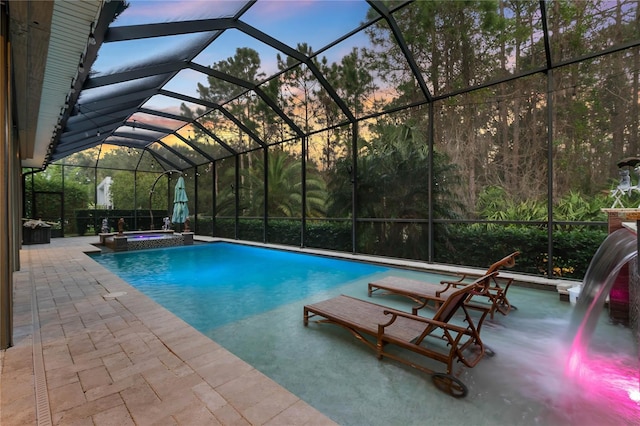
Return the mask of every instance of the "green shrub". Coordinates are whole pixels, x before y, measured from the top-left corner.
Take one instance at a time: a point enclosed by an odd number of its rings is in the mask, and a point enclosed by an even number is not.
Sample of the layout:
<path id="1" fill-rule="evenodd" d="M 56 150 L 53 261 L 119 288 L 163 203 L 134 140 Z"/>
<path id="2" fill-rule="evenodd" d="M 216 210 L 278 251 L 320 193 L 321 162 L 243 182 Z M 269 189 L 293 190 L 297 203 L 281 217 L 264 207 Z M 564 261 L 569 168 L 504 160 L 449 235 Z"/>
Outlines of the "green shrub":
<path id="1" fill-rule="evenodd" d="M 439 224 L 435 226 L 434 262 L 438 263 L 486 268 L 495 261 L 517 250 L 521 252 L 512 271 L 535 275 L 548 275 L 548 235 L 546 227 L 533 225 L 529 226 L 523 225 Z M 554 231 L 553 264 L 552 274 L 557 277 L 582 279 L 594 254 L 607 235 L 606 226 L 590 227 L 583 225 Z M 307 221 L 304 246 L 346 252 L 352 252 L 351 221 Z M 267 242 L 300 247 L 301 223 L 297 220 L 269 220 Z M 426 260 L 427 244 L 424 240 L 409 238 L 394 251 L 388 247 L 375 251 L 375 244 L 371 242 L 360 246 L 373 247 L 374 252 L 363 253 L 409 259 Z M 263 242 L 263 221 L 258 219 L 241 219 L 239 229 L 239 239 Z M 218 219 L 215 224 L 216 236 L 235 239 L 235 221 L 231 219 Z"/>

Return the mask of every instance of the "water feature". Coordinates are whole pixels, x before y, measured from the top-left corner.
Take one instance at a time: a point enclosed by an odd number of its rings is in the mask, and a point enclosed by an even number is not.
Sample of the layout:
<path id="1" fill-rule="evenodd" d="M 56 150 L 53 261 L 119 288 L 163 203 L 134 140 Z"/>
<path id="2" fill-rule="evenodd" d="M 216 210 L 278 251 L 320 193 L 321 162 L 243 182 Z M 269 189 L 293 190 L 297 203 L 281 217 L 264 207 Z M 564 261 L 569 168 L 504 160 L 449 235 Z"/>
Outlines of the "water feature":
<path id="1" fill-rule="evenodd" d="M 281 304 L 291 303 L 317 293 L 323 293 L 337 286 L 388 269 L 381 266 L 308 255 L 252 247 L 220 242 L 219 243 L 161 249 L 104 254 L 94 257 L 98 262 L 115 271 L 137 288 L 172 311 L 202 332 L 276 308 Z"/>
<path id="2" fill-rule="evenodd" d="M 573 339 L 573 346 L 577 348 L 588 347 L 589 339 L 592 334 L 611 288 L 619 271 L 625 264 L 638 255 L 637 250 L 637 237 L 627 229 L 623 228 L 610 234 L 600 246 L 592 259 L 584 278 L 581 292 L 573 313 L 569 329 L 569 337 Z"/>
<path id="3" fill-rule="evenodd" d="M 589 358 L 588 351 L 590 341 L 600 317 L 607 297 L 621 268 L 632 259 L 637 257 L 637 236 L 624 227 L 610 234 L 601 245 L 592 259 L 584 278 L 581 292 L 572 315 L 568 330 L 568 340 L 572 342 L 568 352 L 565 373 L 567 377 L 585 388 L 585 392 L 589 392 L 591 387 L 601 386 L 603 379 L 609 374 L 616 374 L 604 368 L 602 363 Z M 619 380 L 618 393 L 613 387 L 608 396 L 613 404 L 624 409 L 627 404 L 629 410 L 636 410 L 636 405 L 640 400 L 640 375 L 628 381 Z"/>
<path id="4" fill-rule="evenodd" d="M 163 230 L 161 231 L 131 231 L 120 233 L 106 233 L 100 234 L 100 244 L 105 246 L 114 251 L 140 250 L 167 247 L 172 247 L 193 244 L 193 233 L 176 233 L 172 230 Z"/>

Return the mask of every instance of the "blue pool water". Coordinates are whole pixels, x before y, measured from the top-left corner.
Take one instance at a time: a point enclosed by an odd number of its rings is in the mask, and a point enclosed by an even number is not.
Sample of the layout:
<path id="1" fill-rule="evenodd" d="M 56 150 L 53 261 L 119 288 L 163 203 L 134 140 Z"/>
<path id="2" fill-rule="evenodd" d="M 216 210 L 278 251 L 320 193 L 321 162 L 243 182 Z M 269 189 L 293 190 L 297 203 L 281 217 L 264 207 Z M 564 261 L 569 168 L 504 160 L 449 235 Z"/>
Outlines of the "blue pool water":
<path id="1" fill-rule="evenodd" d="M 304 254 L 225 243 L 214 243 L 201 245 L 97 255 L 95 260 L 202 332 L 206 332 L 226 324 L 271 310 L 283 305 L 323 292 L 370 274 L 386 271 L 385 267 Z"/>
<path id="2" fill-rule="evenodd" d="M 636 425 L 640 411 L 629 413 L 610 409 L 613 405 L 606 395 L 630 379 L 637 385 L 638 358 L 637 348 L 629 329 L 611 324 L 604 314 L 596 331 L 592 356 L 608 361 L 608 370 L 624 372 L 598 376 L 598 392 L 588 394 L 579 385 L 563 380 L 562 341 L 573 310 L 569 303 L 559 301 L 556 292 L 513 287 L 509 291 L 509 300 L 520 308 L 506 316 L 499 315 L 482 326 L 483 340 L 496 352 L 496 356 L 484 359 L 473 369 L 456 366 L 459 377 L 469 388 L 469 395 L 459 401 L 435 388 L 426 374 L 387 359 L 379 360 L 371 350 L 358 342 L 347 330 L 331 325 L 313 323 L 303 326 L 303 306 L 343 293 L 407 311 L 412 304 L 400 298 L 367 295 L 367 282 L 391 275 L 437 283 L 444 275 L 407 270 L 227 243 L 212 244 L 98 255 L 96 260 L 215 341 L 341 425 L 356 426 L 495 425 Z M 432 368 L 443 372 L 443 363 L 432 362 Z"/>

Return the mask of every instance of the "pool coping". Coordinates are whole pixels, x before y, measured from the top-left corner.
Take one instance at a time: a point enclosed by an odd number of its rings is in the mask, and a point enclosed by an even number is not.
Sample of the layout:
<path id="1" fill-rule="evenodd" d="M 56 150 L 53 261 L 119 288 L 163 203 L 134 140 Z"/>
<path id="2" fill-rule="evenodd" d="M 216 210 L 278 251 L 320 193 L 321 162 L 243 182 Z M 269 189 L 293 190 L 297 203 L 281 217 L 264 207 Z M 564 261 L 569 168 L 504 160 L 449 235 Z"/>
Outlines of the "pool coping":
<path id="1" fill-rule="evenodd" d="M 297 253 L 303 253 L 363 262 L 424 272 L 438 273 L 447 275 L 472 274 L 483 274 L 487 269 L 435 263 L 378 256 L 349 253 L 305 247 L 295 247 L 291 246 L 214 237 L 200 236 L 195 235 L 193 241 L 204 242 L 226 242 L 266 248 L 270 248 Z M 568 294 L 567 290 L 573 286 L 580 285 L 581 281 L 573 279 L 549 278 L 539 276 L 523 274 L 506 270 L 500 270 L 500 276 L 513 279 L 513 285 L 529 288 L 534 288 L 547 291 L 557 291 L 559 295 Z"/>

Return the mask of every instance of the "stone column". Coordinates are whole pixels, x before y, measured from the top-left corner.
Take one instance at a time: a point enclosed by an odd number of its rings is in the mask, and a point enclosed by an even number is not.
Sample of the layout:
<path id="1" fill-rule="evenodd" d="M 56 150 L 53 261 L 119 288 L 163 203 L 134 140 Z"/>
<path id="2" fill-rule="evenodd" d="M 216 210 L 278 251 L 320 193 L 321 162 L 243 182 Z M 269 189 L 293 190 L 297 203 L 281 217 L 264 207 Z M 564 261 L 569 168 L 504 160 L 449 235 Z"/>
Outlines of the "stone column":
<path id="1" fill-rule="evenodd" d="M 628 325 L 630 324 L 630 282 L 638 279 L 637 266 L 636 262 L 632 261 L 624 265 L 620 270 L 616 278 L 609 294 L 609 316 L 613 322 Z M 608 234 L 624 227 L 623 223 L 627 222 L 635 226 L 636 216 L 640 217 L 640 209 L 628 209 L 603 209 L 608 215 Z M 634 267 L 630 267 L 633 263 Z"/>

